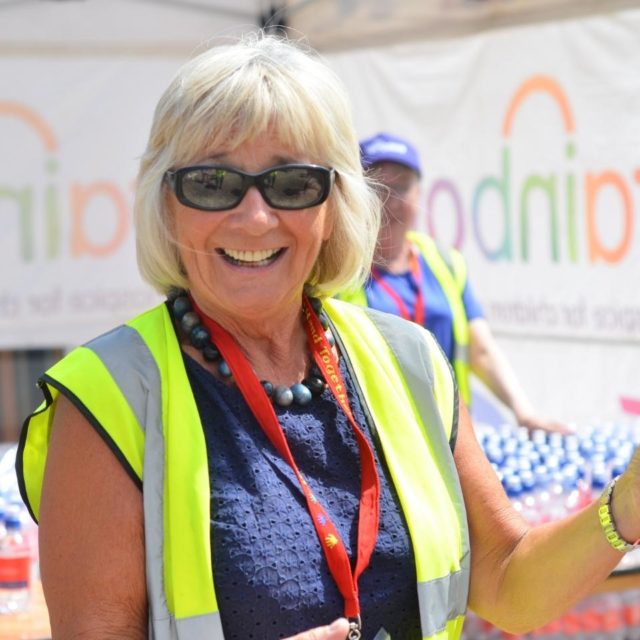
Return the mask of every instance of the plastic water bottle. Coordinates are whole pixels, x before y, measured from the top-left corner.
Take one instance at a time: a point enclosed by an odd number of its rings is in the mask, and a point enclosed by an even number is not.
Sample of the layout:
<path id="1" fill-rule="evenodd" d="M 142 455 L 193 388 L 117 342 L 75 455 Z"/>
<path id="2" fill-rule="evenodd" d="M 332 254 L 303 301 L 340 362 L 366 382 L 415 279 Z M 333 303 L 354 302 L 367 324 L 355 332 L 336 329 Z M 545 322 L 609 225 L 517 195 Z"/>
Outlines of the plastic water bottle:
<path id="1" fill-rule="evenodd" d="M 593 466 L 591 476 L 592 500 L 598 500 L 607 484 L 612 478 L 610 469 L 605 465 L 600 463 Z"/>
<path id="2" fill-rule="evenodd" d="M 6 534 L 0 541 L 0 614 L 13 613 L 24 610 L 28 605 L 31 583 L 31 557 L 29 545 L 23 536 L 19 514 L 8 514 L 5 519 Z"/>
<path id="3" fill-rule="evenodd" d="M 0 493 L 0 541 L 2 541 L 6 535 L 6 525 L 5 527 L 6 509 L 7 509 L 6 502 L 3 496 Z"/>
<path id="4" fill-rule="evenodd" d="M 536 501 L 536 482 L 534 474 L 530 469 L 523 469 L 520 474 L 522 486 L 521 504 L 522 506 L 522 515 L 529 524 L 536 525 L 540 523 L 541 519 L 539 511 L 539 507 Z"/>
<path id="5" fill-rule="evenodd" d="M 506 475 L 503 480 L 503 485 L 507 495 L 510 499 L 511 503 L 515 510 L 522 514 L 523 509 L 523 505 L 521 501 L 522 489 L 522 484 L 518 475 Z"/>
<path id="6" fill-rule="evenodd" d="M 601 627 L 598 640 L 625 640 L 625 636 L 623 610 L 622 600 L 619 594 L 612 592 L 598 595 L 600 613 Z"/>
<path id="7" fill-rule="evenodd" d="M 537 506 L 538 514 L 538 525 L 547 522 L 551 519 L 551 505 L 550 507 L 551 497 L 550 489 L 551 483 L 551 478 L 546 465 L 540 464 L 534 468 L 534 475 L 536 483 L 536 489 L 534 498 Z"/>
<path id="8" fill-rule="evenodd" d="M 504 459 L 504 454 L 499 444 L 489 443 L 486 448 L 485 453 L 487 457 L 490 462 L 499 465 L 503 464 Z"/>
<path id="9" fill-rule="evenodd" d="M 640 590 L 628 590 L 621 593 L 621 597 L 623 606 L 623 619 L 626 631 L 626 640 L 640 640 Z"/>
<path id="10" fill-rule="evenodd" d="M 578 468 L 572 465 L 566 465 L 562 472 L 563 478 L 564 508 L 564 514 L 568 515 L 577 511 L 582 507 L 581 500 L 582 496 L 579 487 Z"/>
<path id="11" fill-rule="evenodd" d="M 550 473 L 550 481 L 549 492 L 550 496 L 549 505 L 549 520 L 554 521 L 558 520 L 566 515 L 565 505 L 564 484 L 564 476 L 561 470 L 560 462 L 556 456 L 549 456 L 546 463 Z"/>

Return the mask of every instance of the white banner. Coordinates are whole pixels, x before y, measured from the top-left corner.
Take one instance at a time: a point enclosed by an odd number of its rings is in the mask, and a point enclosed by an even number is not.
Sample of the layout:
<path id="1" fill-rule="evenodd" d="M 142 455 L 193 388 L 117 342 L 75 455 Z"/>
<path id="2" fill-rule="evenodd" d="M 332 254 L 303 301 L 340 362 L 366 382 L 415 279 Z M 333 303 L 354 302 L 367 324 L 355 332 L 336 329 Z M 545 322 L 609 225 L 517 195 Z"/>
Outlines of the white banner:
<path id="1" fill-rule="evenodd" d="M 3 223 L 0 244 L 0 348 L 15 348 L 76 345 L 98 334 L 151 305 L 159 297 L 140 280 L 136 264 L 131 209 L 138 156 L 143 152 L 155 103 L 180 61 L 112 58 L 39 60 L 41 59 L 0 59 L 0 77 L 4 78 L 0 94 L 0 219 Z"/>
<path id="2" fill-rule="evenodd" d="M 338 53 L 326 56 L 351 91 L 358 130 L 362 137 L 384 129 L 412 138 L 421 150 L 425 171 L 423 205 L 419 227 L 461 248 L 469 261 L 472 283 L 494 329 L 534 402 L 564 420 L 619 413 L 623 398 L 640 398 L 637 372 L 640 353 L 640 219 L 640 10 L 609 16 L 515 28 L 470 37 Z M 115 56 L 40 58 L 14 55 L 0 58 L 0 221 L 0 348 L 76 345 L 117 324 L 159 299 L 138 277 L 131 221 L 133 186 L 138 158 L 143 150 L 156 100 L 183 59 Z"/>
<path id="3" fill-rule="evenodd" d="M 420 228 L 461 249 L 469 261 L 472 284 L 493 327 L 535 400 L 567 419 L 616 413 L 626 397 L 640 397 L 637 371 L 640 358 L 640 11 L 617 15 L 510 29 L 461 39 L 346 52 L 330 56 L 330 62 L 349 87 L 359 130 L 364 137 L 382 129 L 406 136 L 420 148 L 425 170 Z"/>

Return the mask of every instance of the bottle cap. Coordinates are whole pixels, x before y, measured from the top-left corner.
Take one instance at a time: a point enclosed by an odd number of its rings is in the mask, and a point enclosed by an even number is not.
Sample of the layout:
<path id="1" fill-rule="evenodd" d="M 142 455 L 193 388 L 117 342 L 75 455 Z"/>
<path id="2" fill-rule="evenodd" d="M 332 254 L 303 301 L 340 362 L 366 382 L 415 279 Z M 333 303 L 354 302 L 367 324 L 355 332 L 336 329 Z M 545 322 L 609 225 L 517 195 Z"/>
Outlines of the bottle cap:
<path id="1" fill-rule="evenodd" d="M 549 438 L 548 443 L 554 448 L 562 448 L 564 445 L 564 435 L 558 432 L 553 432 L 549 434 Z"/>
<path id="2" fill-rule="evenodd" d="M 503 442 L 502 448 L 505 454 L 508 455 L 515 454 L 518 450 L 518 441 L 514 438 L 509 438 Z"/>
<path id="3" fill-rule="evenodd" d="M 591 482 L 592 488 L 596 490 L 602 490 L 607 484 L 611 479 L 611 475 L 610 471 L 606 468 L 598 466 L 593 469 L 592 473 Z"/>
<path id="4" fill-rule="evenodd" d="M 533 472 L 529 470 L 523 470 L 520 475 L 523 489 L 526 491 L 530 491 L 535 488 L 536 482 L 535 477 Z"/>
<path id="5" fill-rule="evenodd" d="M 504 485 L 507 495 L 511 498 L 518 497 L 522 492 L 522 483 L 519 477 L 515 475 L 509 475 L 504 477 Z"/>
<path id="6" fill-rule="evenodd" d="M 617 476 L 622 474 L 625 470 L 627 466 L 627 460 L 620 458 L 614 458 L 611 467 L 611 472 L 613 476 Z"/>
<path id="7" fill-rule="evenodd" d="M 486 455 L 489 461 L 496 464 L 501 464 L 504 459 L 504 454 L 500 448 L 495 446 L 491 446 L 486 449 Z"/>
<path id="8" fill-rule="evenodd" d="M 541 429 L 536 429 L 532 432 L 531 437 L 532 441 L 536 444 L 547 444 L 547 432 Z"/>

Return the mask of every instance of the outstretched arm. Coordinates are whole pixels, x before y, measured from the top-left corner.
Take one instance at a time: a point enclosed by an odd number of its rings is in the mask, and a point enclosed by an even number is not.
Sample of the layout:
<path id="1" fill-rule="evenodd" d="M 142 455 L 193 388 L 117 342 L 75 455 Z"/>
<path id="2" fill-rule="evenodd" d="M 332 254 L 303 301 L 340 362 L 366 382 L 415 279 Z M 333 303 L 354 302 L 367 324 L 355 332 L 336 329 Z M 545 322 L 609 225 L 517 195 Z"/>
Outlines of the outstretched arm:
<path id="1" fill-rule="evenodd" d="M 471 320 L 469 324 L 470 336 L 470 365 L 473 373 L 479 377 L 496 396 L 503 403 L 512 411 L 518 423 L 530 429 L 540 428 L 549 431 L 557 431 L 566 432 L 570 430 L 568 426 L 559 422 L 546 419 L 537 414 L 518 380 L 504 353 L 497 343 L 486 320 L 480 317 Z"/>
<path id="2" fill-rule="evenodd" d="M 80 412 L 63 396 L 58 396 L 42 492 L 39 538 L 42 581 L 50 618 L 53 638 L 105 640 L 110 638 L 147 639 L 147 611 L 144 558 L 142 494 L 104 442 Z"/>
<path id="3" fill-rule="evenodd" d="M 560 521 L 531 528 L 512 507 L 477 441 L 466 409 L 461 405 L 455 459 L 465 500 L 471 539 L 471 583 L 469 605 L 478 614 L 511 633 L 524 633 L 540 626 L 557 617 L 590 592 L 610 574 L 623 555 L 609 545 L 599 523 L 597 502 L 579 512 Z M 640 448 L 614 491 L 613 514 L 621 535 L 631 542 L 640 537 Z"/>

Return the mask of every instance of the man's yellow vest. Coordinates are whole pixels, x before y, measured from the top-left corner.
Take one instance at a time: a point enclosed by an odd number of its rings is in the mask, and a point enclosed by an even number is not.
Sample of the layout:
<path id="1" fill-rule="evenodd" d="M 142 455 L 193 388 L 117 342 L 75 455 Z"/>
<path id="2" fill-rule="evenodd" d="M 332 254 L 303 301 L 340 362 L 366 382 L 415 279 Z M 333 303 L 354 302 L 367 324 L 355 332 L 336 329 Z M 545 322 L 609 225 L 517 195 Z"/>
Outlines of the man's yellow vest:
<path id="1" fill-rule="evenodd" d="M 462 300 L 462 295 L 467 279 L 467 270 L 465 261 L 461 254 L 453 249 L 442 250 L 433 239 L 426 235 L 411 230 L 407 235 L 411 242 L 419 249 L 427 264 L 439 282 L 451 310 L 453 327 L 453 366 L 461 398 L 469 407 L 471 402 L 471 393 L 469 379 L 469 327 L 467 317 Z M 369 305 L 364 287 L 341 293 L 340 299 L 362 306 Z"/>
<path id="2" fill-rule="evenodd" d="M 170 315 L 165 305 L 161 305 L 77 349 L 51 368 L 40 381 L 46 402 L 26 421 L 19 446 L 17 469 L 22 494 L 35 520 L 39 513 L 43 475 L 56 397 L 61 392 L 83 407 L 84 414 L 113 449 L 133 478 L 144 490 L 145 549 L 149 611 L 149 637 L 158 640 L 224 640 L 212 570 L 209 466 L 203 430 Z M 470 557 L 465 509 L 449 441 L 457 425 L 457 393 L 450 367 L 430 333 L 402 319 L 329 299 L 324 304 L 342 354 L 354 380 L 371 427 L 377 435 L 405 515 L 415 556 L 422 633 L 423 639 L 459 639 L 468 595 Z"/>

